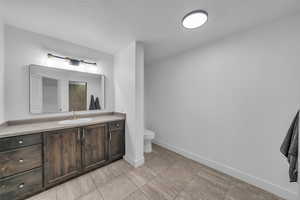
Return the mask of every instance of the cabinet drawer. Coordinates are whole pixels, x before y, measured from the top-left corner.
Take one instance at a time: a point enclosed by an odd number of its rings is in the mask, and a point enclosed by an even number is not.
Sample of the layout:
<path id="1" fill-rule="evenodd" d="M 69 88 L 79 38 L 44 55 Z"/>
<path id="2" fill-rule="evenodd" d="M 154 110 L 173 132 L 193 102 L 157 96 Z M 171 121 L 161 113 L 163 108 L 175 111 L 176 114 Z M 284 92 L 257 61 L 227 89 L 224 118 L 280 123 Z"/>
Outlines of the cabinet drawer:
<path id="1" fill-rule="evenodd" d="M 0 179 L 0 199 L 3 200 L 17 200 L 22 199 L 41 190 L 42 188 L 42 170 L 41 168 L 37 168 L 28 172 L 18 175 L 10 177 L 4 179 Z"/>
<path id="2" fill-rule="evenodd" d="M 116 121 L 114 122 L 110 122 L 109 125 L 109 130 L 121 130 L 125 129 L 125 121 Z"/>
<path id="3" fill-rule="evenodd" d="M 14 137 L 0 139 L 0 152 L 21 147 L 23 147 L 36 144 L 40 144 L 41 142 L 41 134 L 33 134 L 35 135 L 30 135 Z"/>
<path id="4" fill-rule="evenodd" d="M 19 148 L 19 149 L 2 152 L 0 152 L 0 178 L 1 178 L 12 175 L 29 170 L 35 168 L 40 167 L 42 163 L 42 154 L 41 145 L 39 144 L 27 147 Z"/>

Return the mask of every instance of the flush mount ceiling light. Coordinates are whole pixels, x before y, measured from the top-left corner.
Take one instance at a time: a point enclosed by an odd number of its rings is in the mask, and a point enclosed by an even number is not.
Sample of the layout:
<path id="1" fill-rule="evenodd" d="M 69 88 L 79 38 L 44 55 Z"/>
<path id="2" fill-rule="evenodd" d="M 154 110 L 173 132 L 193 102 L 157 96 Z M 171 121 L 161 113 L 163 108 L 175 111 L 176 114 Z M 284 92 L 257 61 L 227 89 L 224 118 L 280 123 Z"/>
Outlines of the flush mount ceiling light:
<path id="1" fill-rule="evenodd" d="M 79 66 L 81 62 L 82 63 L 93 65 L 97 65 L 97 63 L 88 62 L 83 60 L 73 59 L 75 58 L 63 57 L 59 56 L 49 53 L 48 52 L 48 57 L 51 58 L 56 58 L 64 60 L 68 60 L 70 64 L 70 65 Z"/>
<path id="2" fill-rule="evenodd" d="M 195 10 L 185 15 L 182 20 L 182 24 L 185 28 L 189 29 L 193 29 L 197 28 L 201 26 L 207 21 L 208 17 L 208 13 L 206 11 L 202 10 Z"/>

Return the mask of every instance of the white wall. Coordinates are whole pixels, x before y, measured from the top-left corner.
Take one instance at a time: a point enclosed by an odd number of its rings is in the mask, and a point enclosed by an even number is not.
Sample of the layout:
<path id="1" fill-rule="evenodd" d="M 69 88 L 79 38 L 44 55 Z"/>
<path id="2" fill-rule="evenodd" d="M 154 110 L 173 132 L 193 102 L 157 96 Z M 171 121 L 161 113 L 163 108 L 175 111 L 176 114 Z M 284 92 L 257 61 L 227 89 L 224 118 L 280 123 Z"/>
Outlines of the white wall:
<path id="1" fill-rule="evenodd" d="M 4 25 L 1 16 L 0 17 L 0 124 L 2 124 L 5 120 L 4 102 Z"/>
<path id="2" fill-rule="evenodd" d="M 54 67 L 66 68 L 67 66 L 57 62 L 49 61 L 47 58 L 47 53 L 59 53 L 57 54 L 83 59 L 91 60 L 97 62 L 97 67 L 95 71 L 105 75 L 106 79 L 105 88 L 105 101 L 106 103 L 104 111 L 114 111 L 114 99 L 113 76 L 113 56 L 106 53 L 101 52 L 67 42 L 27 31 L 6 25 L 5 28 L 5 108 L 6 120 L 12 120 L 45 116 L 50 116 L 48 115 L 33 115 L 29 113 L 29 74 L 28 65 L 32 64 L 43 65 L 56 65 Z M 82 70 L 88 67 L 84 66 Z"/>
<path id="3" fill-rule="evenodd" d="M 137 42 L 133 42 L 126 48 L 121 50 L 115 55 L 114 64 L 115 93 L 115 110 L 118 112 L 122 112 L 126 113 L 126 152 L 125 159 L 134 166 L 138 166 L 144 164 L 143 149 L 144 116 L 143 100 L 144 98 L 144 54 L 143 45 Z"/>
<path id="4" fill-rule="evenodd" d="M 170 148 L 217 169 L 238 177 L 272 192 L 290 199 L 297 199 L 298 185 L 289 183 L 287 162 L 280 153 L 279 149 L 285 135 L 296 112 L 300 107 L 300 36 L 300 15 L 254 29 L 247 32 L 239 33 L 223 39 L 145 67 L 146 128 L 153 129 L 157 134 L 156 141 Z"/>

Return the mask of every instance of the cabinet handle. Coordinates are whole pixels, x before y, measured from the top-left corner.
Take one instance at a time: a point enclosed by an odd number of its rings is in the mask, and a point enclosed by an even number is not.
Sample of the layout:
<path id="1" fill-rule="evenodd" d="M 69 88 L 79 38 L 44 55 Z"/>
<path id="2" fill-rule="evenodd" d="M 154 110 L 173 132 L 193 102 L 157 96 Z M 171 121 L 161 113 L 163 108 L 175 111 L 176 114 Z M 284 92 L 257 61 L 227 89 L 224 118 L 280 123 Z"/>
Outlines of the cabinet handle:
<path id="1" fill-rule="evenodd" d="M 18 142 L 19 144 L 23 144 L 23 140 L 19 140 Z"/>
<path id="2" fill-rule="evenodd" d="M 85 129 L 83 127 L 83 141 L 85 138 Z"/>
<path id="3" fill-rule="evenodd" d="M 80 141 L 80 129 L 78 129 L 77 136 L 77 140 Z"/>
<path id="4" fill-rule="evenodd" d="M 19 163 L 23 163 L 25 161 L 23 159 L 19 159 Z"/>
<path id="5" fill-rule="evenodd" d="M 109 134 L 109 140 L 111 143 L 112 136 L 110 131 Z"/>
<path id="6" fill-rule="evenodd" d="M 22 184 L 19 184 L 18 188 L 20 189 L 24 188 L 25 184 L 24 183 L 20 183 Z"/>

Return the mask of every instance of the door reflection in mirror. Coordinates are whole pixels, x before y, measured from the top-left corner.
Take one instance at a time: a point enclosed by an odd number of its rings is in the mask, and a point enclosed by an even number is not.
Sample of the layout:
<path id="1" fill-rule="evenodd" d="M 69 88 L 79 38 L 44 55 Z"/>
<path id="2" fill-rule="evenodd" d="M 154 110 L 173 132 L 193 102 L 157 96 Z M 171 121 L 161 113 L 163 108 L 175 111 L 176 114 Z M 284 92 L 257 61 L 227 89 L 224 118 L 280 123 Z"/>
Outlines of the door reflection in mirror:
<path id="1" fill-rule="evenodd" d="M 29 109 L 32 114 L 49 113 L 53 113 L 77 111 L 97 110 L 101 110 L 105 108 L 105 90 L 105 79 L 104 75 L 61 69 L 48 67 L 35 65 L 29 65 L 29 76 L 30 82 L 29 87 L 30 95 L 30 102 Z M 91 96 L 94 96 L 94 108 L 90 109 Z"/>

